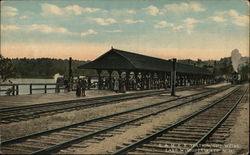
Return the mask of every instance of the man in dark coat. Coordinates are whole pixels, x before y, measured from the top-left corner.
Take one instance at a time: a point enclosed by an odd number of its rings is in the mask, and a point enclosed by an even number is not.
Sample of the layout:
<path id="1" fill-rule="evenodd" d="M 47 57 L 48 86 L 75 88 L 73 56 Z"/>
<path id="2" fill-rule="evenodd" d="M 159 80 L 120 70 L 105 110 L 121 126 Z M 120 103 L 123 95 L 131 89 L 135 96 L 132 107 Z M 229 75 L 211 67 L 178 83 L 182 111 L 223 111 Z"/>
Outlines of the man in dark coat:
<path id="1" fill-rule="evenodd" d="M 81 85 L 80 78 L 77 83 L 76 90 L 76 96 L 79 97 L 81 96 Z"/>
<path id="2" fill-rule="evenodd" d="M 87 83 L 85 79 L 82 79 L 80 83 L 81 89 L 81 96 L 86 96 L 85 92 L 87 85 Z"/>

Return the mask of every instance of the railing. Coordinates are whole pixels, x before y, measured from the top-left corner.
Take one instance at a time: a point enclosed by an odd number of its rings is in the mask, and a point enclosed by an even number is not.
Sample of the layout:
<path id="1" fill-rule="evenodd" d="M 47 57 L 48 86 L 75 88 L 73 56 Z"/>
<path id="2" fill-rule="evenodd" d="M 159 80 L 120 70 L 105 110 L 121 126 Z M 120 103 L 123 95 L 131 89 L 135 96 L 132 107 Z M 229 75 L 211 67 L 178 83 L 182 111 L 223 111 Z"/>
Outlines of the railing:
<path id="1" fill-rule="evenodd" d="M 19 95 L 20 93 L 20 86 L 28 86 L 28 92 L 26 88 L 26 92 L 28 93 L 24 93 L 27 94 L 32 94 L 35 92 L 33 91 L 39 90 L 46 94 L 47 92 L 48 94 L 48 90 L 55 90 L 55 93 L 59 93 L 62 89 L 69 91 L 70 90 L 67 86 L 63 84 L 51 83 L 38 83 L 24 84 L 20 83 L 18 84 L 0 84 L 0 95 L 1 97 L 3 94 L 1 92 L 4 92 L 6 96 L 7 95 Z M 51 87 L 51 86 L 55 86 L 56 87 Z M 73 84 L 68 84 L 71 85 Z"/>

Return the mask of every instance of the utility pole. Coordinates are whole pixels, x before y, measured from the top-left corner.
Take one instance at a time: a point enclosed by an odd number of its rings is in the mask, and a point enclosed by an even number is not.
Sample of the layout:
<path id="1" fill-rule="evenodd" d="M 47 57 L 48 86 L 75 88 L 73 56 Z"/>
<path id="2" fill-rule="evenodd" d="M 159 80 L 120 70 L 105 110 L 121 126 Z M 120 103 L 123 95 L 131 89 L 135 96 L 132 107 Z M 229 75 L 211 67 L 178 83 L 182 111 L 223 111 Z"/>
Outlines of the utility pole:
<path id="1" fill-rule="evenodd" d="M 71 81 L 72 83 L 72 57 L 69 57 L 69 71 L 68 84 L 69 82 L 68 86 L 68 90 L 69 92 L 72 85 Z"/>
<path id="2" fill-rule="evenodd" d="M 176 95 L 175 92 L 176 78 L 176 59 L 175 57 L 172 61 L 172 65 L 171 78 L 171 96 L 175 96 Z"/>

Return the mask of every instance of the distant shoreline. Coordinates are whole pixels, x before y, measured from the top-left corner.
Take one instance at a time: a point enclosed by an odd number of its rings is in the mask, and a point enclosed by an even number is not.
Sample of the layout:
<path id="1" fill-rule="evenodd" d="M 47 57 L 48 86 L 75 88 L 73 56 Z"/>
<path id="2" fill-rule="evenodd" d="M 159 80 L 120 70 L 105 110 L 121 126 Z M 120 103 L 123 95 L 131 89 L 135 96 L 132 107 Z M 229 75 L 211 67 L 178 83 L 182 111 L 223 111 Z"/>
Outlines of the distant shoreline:
<path id="1" fill-rule="evenodd" d="M 6 80 L 13 79 L 54 79 L 54 77 L 12 77 Z"/>

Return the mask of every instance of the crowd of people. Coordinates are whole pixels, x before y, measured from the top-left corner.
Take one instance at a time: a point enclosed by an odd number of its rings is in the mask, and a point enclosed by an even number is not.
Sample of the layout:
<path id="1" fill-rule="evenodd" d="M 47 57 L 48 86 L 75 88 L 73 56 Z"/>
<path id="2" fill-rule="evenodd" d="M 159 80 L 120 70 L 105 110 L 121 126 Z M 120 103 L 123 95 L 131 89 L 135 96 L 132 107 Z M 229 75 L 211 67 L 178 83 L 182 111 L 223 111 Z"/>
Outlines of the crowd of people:
<path id="1" fill-rule="evenodd" d="M 106 89 L 110 89 L 115 91 L 116 92 L 126 92 L 126 89 L 131 90 L 137 90 L 154 89 L 158 89 L 170 87 L 170 82 L 168 79 L 164 80 L 159 78 L 129 78 L 129 80 L 125 80 L 127 79 L 125 78 L 112 77 L 111 79 L 102 77 L 104 78 L 102 78 L 100 79 L 99 88 L 104 90 Z"/>
<path id="2" fill-rule="evenodd" d="M 89 89 L 94 86 L 102 90 L 112 90 L 116 92 L 117 93 L 124 93 L 128 90 L 141 90 L 154 89 L 158 89 L 170 87 L 170 81 L 167 79 L 164 80 L 159 78 L 155 78 L 143 77 L 145 78 L 139 77 L 131 77 L 127 80 L 126 78 L 118 77 L 110 77 L 112 78 L 106 77 L 101 77 L 98 82 L 92 83 L 90 77 L 86 78 L 87 77 L 81 78 L 78 77 L 77 79 L 74 83 L 75 83 L 72 89 L 67 79 L 61 79 L 61 82 L 57 81 L 59 83 L 63 83 L 61 84 L 65 86 L 65 91 L 71 89 L 76 90 L 76 95 L 77 97 L 86 96 L 86 89 Z"/>
<path id="3" fill-rule="evenodd" d="M 82 79 L 78 79 L 76 86 L 76 95 L 77 97 L 86 96 L 86 93 L 85 93 L 87 86 L 87 82 L 84 78 Z"/>

